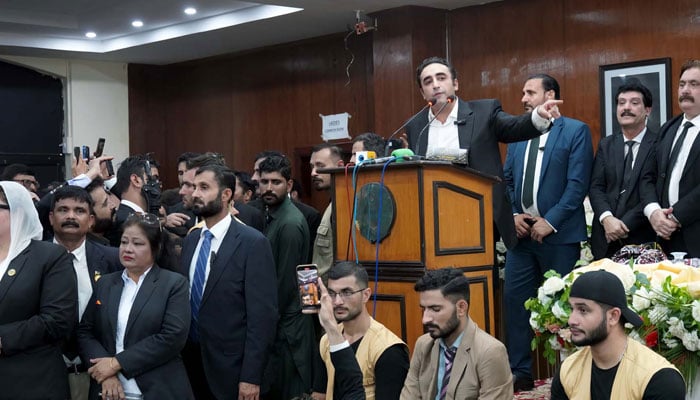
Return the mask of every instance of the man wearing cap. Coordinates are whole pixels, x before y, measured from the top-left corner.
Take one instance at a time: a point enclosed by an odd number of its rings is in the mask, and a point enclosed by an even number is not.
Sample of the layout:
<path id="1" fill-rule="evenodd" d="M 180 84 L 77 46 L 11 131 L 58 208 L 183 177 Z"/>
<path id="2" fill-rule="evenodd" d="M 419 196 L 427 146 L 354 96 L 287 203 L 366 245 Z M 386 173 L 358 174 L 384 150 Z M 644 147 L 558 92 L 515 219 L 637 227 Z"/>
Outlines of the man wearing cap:
<path id="1" fill-rule="evenodd" d="M 642 319 L 628 307 L 624 288 L 618 277 L 606 271 L 600 270 L 583 273 L 572 284 L 569 301 L 572 309 L 568 322 L 571 329 L 571 342 L 581 349 L 566 359 L 553 379 L 551 393 L 551 400 L 587 398 L 592 400 L 609 399 L 641 400 L 646 399 L 673 399 L 683 400 L 685 396 L 685 384 L 678 370 L 664 358 L 637 341 L 628 339 L 624 329 L 625 322 L 637 328 L 642 325 Z"/>

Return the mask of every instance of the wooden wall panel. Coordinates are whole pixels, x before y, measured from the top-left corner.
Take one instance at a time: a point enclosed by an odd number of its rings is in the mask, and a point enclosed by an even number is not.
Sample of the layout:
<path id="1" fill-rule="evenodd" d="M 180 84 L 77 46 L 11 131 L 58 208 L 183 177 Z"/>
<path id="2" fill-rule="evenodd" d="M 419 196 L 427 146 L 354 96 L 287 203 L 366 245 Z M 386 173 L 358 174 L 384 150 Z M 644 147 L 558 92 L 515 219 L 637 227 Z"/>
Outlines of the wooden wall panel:
<path id="1" fill-rule="evenodd" d="M 400 127 L 402 123 L 425 104 L 420 96 L 415 78 L 415 69 L 423 59 L 432 56 L 445 54 L 445 26 L 446 14 L 444 10 L 422 7 L 409 6 L 383 11 L 372 15 L 379 21 L 379 29 L 374 35 L 373 52 L 375 100 L 375 121 L 374 132 L 386 137 Z"/>
<path id="2" fill-rule="evenodd" d="M 584 121 L 590 126 L 596 148 L 600 137 L 600 112 L 598 67 L 602 65 L 664 57 L 672 57 L 672 99 L 674 115 L 680 112 L 675 99 L 677 82 L 681 63 L 687 59 L 700 57 L 700 4 L 690 0 L 673 0 L 661 2 L 652 0 L 624 0 L 612 2 L 601 0 L 583 1 L 569 0 L 552 1 L 536 0 L 529 1 L 507 0 L 482 6 L 464 8 L 450 12 L 449 43 L 451 59 L 459 72 L 460 96 L 467 99 L 499 98 L 508 113 L 521 113 L 522 85 L 529 74 L 543 72 L 554 76 L 560 83 L 564 104 L 562 111 L 564 115 Z M 501 147 L 505 156 L 505 146 Z"/>
<path id="3" fill-rule="evenodd" d="M 352 135 L 367 131 L 373 126 L 373 92 L 371 84 L 371 61 L 372 35 L 353 36 L 348 39 L 349 51 L 345 49 L 343 33 L 306 41 L 257 50 L 249 53 L 232 55 L 167 66 L 130 65 L 130 149 L 133 154 L 154 150 L 163 165 L 166 187 L 176 186 L 175 160 L 183 151 L 216 151 L 225 155 L 229 164 L 237 169 L 251 171 L 255 154 L 267 148 L 282 151 L 298 163 L 294 156 L 294 148 L 314 145 L 321 142 L 321 120 L 318 114 L 351 113 L 349 128 Z M 350 79 L 345 73 L 352 54 L 356 57 L 350 68 Z M 295 177 L 301 166 L 294 165 Z M 311 193 L 311 186 L 304 189 Z"/>

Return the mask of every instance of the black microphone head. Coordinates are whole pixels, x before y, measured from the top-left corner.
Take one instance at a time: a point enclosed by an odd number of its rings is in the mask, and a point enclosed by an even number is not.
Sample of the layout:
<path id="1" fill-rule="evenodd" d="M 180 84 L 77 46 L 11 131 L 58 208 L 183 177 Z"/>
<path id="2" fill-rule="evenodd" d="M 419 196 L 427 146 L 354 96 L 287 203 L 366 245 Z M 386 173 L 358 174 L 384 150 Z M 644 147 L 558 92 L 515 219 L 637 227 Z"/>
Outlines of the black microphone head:
<path id="1" fill-rule="evenodd" d="M 455 101 L 456 100 L 456 96 L 455 95 L 451 95 L 447 97 L 447 102 L 450 103 Z"/>
<path id="2" fill-rule="evenodd" d="M 433 97 L 428 100 L 428 106 L 432 107 L 433 105 L 437 104 L 438 101 L 437 98 Z"/>

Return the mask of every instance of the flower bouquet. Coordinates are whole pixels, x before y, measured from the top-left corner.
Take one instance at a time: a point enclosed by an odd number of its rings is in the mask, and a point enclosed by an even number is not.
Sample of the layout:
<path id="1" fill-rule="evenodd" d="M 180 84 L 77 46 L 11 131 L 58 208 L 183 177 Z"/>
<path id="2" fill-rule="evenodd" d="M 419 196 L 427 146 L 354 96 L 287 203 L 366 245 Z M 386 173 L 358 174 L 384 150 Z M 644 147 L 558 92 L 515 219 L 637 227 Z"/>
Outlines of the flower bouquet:
<path id="1" fill-rule="evenodd" d="M 532 348 L 543 346 L 543 356 L 553 365 L 558 353 L 567 354 L 577 350 L 570 340 L 568 320 L 571 309 L 568 301 L 572 283 L 578 275 L 590 271 L 603 269 L 620 277 L 628 297 L 628 303 L 642 318 L 644 322 L 640 328 L 634 329 L 628 324 L 626 328 L 630 337 L 648 346 L 677 366 L 685 379 L 690 393 L 700 365 L 700 338 L 698 334 L 700 327 L 700 270 L 689 266 L 663 261 L 651 264 L 635 264 L 633 259 L 624 265 L 605 259 L 575 270 L 563 277 L 551 269 L 545 275 L 546 280 L 538 290 L 538 296 L 526 301 L 525 308 L 531 312 L 530 324 L 535 333 L 532 343 Z"/>

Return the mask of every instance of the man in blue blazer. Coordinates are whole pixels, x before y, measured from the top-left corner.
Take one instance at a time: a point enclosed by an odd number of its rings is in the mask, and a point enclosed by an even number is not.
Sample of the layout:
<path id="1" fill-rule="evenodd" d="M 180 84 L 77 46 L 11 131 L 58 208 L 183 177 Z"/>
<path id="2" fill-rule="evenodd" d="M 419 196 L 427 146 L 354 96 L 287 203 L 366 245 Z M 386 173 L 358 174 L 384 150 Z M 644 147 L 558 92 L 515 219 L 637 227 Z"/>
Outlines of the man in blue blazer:
<path id="1" fill-rule="evenodd" d="M 652 108 L 652 95 L 648 88 L 635 79 L 620 86 L 616 94 L 616 116 L 622 131 L 605 137 L 600 141 L 596 155 L 592 175 L 589 196 L 594 213 L 591 237 L 591 249 L 595 259 L 610 257 L 623 246 L 629 244 L 639 244 L 654 241 L 656 235 L 643 212 L 644 205 L 640 197 L 641 172 L 648 163 L 656 164 L 655 149 L 657 134 L 646 127 L 647 118 Z"/>
<path id="2" fill-rule="evenodd" d="M 551 268 L 563 275 L 571 271 L 580 255 L 580 242 L 587 239 L 587 232 L 583 204 L 584 199 L 588 191 L 593 161 L 592 139 L 588 126 L 580 121 L 564 117 L 555 120 L 550 131 L 530 141 L 509 144 L 504 171 L 507 191 L 511 200 L 514 224 L 520 243 L 507 252 L 504 296 L 507 347 L 512 371 L 515 376 L 514 387 L 516 391 L 532 387 L 529 314 L 523 306 L 528 298 L 537 296 L 537 289 L 543 281 L 543 274 Z M 527 112 L 549 100 L 560 98 L 559 85 L 555 79 L 545 73 L 531 76 L 524 84 L 522 102 Z"/>
<path id="3" fill-rule="evenodd" d="M 197 170 L 194 181 L 193 212 L 205 221 L 205 227 L 193 231 L 185 238 L 182 253 L 181 272 L 190 279 L 192 318 L 189 338 L 183 355 L 195 396 L 199 399 L 258 399 L 260 392 L 260 386 L 268 355 L 275 336 L 278 318 L 277 281 L 270 243 L 260 232 L 237 221 L 230 216 L 227 206 L 232 198 L 236 182 L 234 172 L 222 165 L 204 165 Z"/>
<path id="4" fill-rule="evenodd" d="M 644 212 L 658 236 L 665 252 L 685 252 L 690 257 L 700 257 L 700 138 L 700 73 L 700 60 L 690 60 L 682 65 L 678 89 L 678 104 L 683 113 L 664 124 L 660 130 L 656 156 L 657 165 L 652 165 L 644 171 L 642 195 L 645 206 Z"/>

